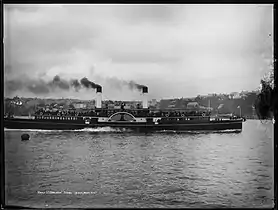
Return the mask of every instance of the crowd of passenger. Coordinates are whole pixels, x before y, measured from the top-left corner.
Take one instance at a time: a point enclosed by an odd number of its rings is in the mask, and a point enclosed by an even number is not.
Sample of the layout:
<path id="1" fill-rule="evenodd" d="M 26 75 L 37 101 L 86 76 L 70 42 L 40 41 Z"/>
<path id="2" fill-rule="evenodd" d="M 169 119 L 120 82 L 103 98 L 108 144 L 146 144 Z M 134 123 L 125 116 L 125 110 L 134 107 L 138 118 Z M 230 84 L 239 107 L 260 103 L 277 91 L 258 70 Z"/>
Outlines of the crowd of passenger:
<path id="1" fill-rule="evenodd" d="M 101 117 L 107 117 L 112 115 L 115 113 L 119 112 L 119 110 L 101 109 L 103 110 L 85 110 L 81 111 L 73 110 L 60 110 L 54 111 L 42 109 L 40 109 L 35 112 L 36 115 L 58 116 L 80 116 Z M 127 112 L 131 114 L 136 117 L 180 117 L 197 116 L 201 116 L 205 117 L 210 115 L 210 113 L 198 112 L 193 111 L 189 112 L 169 111 L 152 111 L 148 109 L 149 110 L 124 110 L 122 109 L 121 111 Z"/>
<path id="2" fill-rule="evenodd" d="M 57 116 L 98 116 L 96 112 L 92 110 L 93 111 L 84 111 L 68 110 L 63 110 L 53 111 L 41 109 L 40 109 L 35 112 L 36 115 L 40 115 Z"/>
<path id="3" fill-rule="evenodd" d="M 160 111 L 158 112 L 150 113 L 150 116 L 159 117 L 180 117 L 197 116 L 204 116 L 202 117 L 208 116 L 211 114 L 207 112 L 198 112 L 194 111 L 186 112 L 170 111 L 169 112 L 165 111 Z"/>

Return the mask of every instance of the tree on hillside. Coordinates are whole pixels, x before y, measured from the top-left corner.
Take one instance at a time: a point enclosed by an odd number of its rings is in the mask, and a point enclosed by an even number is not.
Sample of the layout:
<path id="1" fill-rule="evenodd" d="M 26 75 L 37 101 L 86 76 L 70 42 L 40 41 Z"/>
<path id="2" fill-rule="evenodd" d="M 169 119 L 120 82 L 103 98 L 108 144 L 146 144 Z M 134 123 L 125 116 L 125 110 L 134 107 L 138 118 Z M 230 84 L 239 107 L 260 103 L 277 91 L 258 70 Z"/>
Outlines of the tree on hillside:
<path id="1" fill-rule="evenodd" d="M 274 81 L 276 81 L 276 75 L 277 73 L 274 74 L 274 59 L 272 59 L 272 62 L 270 66 L 271 68 L 269 73 L 261 81 L 260 87 L 260 92 L 257 97 L 255 104 L 255 108 L 259 119 L 267 119 L 271 118 L 275 115 L 277 114 L 277 106 L 278 108 L 277 99 L 277 88 L 275 84 L 274 86 Z"/>
<path id="2" fill-rule="evenodd" d="M 255 108 L 258 116 L 260 119 L 267 119 L 272 118 L 275 113 L 274 107 L 276 106 L 277 108 L 277 92 L 276 88 L 272 88 L 269 82 L 265 81 L 266 80 L 261 80 L 261 90 L 257 97 L 255 104 Z"/>

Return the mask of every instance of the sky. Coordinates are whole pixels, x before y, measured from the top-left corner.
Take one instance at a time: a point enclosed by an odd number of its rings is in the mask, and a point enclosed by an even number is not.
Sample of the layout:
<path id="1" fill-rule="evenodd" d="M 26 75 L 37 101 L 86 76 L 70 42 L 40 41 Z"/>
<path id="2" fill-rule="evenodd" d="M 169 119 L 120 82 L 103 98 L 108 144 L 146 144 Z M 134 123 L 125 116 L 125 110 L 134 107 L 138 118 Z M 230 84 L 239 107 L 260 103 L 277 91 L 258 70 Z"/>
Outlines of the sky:
<path id="1" fill-rule="evenodd" d="M 273 56 L 273 5 L 242 5 L 215 4 L 197 5 L 94 5 L 42 5 L 28 5 L 4 5 L 4 78 L 5 96 L 40 97 L 69 97 L 89 100 L 96 98 L 95 90 L 91 89 L 81 88 L 78 92 L 73 89 L 68 90 L 56 88 L 49 91 L 40 91 L 39 86 L 50 81 L 57 75 L 64 81 L 86 78 L 103 87 L 103 99 L 120 100 L 140 100 L 141 92 L 128 88 L 122 81 L 132 81 L 149 87 L 148 99 L 191 97 L 213 93 L 226 93 L 257 89 L 264 74 L 269 71 L 269 65 Z M 26 88 L 27 84 L 33 87 Z"/>

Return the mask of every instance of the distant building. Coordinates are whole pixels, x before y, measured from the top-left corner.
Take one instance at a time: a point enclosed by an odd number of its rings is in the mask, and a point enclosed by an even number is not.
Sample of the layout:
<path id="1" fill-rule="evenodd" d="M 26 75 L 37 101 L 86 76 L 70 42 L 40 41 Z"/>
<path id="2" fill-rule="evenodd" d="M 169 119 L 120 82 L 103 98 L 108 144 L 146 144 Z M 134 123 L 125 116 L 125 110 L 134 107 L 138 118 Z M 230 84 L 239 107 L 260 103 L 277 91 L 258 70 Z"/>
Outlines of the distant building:
<path id="1" fill-rule="evenodd" d="M 174 108 L 176 106 L 173 104 L 169 105 L 168 104 L 168 108 Z"/>
<path id="2" fill-rule="evenodd" d="M 87 107 L 86 104 L 79 102 L 75 103 L 73 105 L 75 109 L 83 109 Z"/>
<path id="3" fill-rule="evenodd" d="M 48 106 L 45 106 L 45 111 L 50 111 L 50 106 L 46 105 Z"/>
<path id="4" fill-rule="evenodd" d="M 233 99 L 240 98 L 240 94 L 237 92 L 233 92 L 229 94 L 230 97 L 228 98 Z"/>
<path id="5" fill-rule="evenodd" d="M 239 94 L 241 98 L 246 98 L 248 95 L 248 91 L 243 91 Z"/>
<path id="6" fill-rule="evenodd" d="M 206 95 L 199 95 L 196 97 L 202 98 L 200 99 L 204 99 L 210 96 Z"/>
<path id="7" fill-rule="evenodd" d="M 210 93 L 209 92 L 208 97 L 213 97 L 218 95 L 215 93 Z"/>
<path id="8" fill-rule="evenodd" d="M 149 101 L 149 106 L 153 106 L 153 107 L 157 106 L 157 100 L 155 99 L 151 99 L 153 100 Z"/>
<path id="9" fill-rule="evenodd" d="M 94 109 L 95 108 L 95 104 L 90 103 L 86 105 L 86 108 L 89 109 Z"/>
<path id="10" fill-rule="evenodd" d="M 241 98 L 241 97 L 240 93 L 237 93 L 233 95 L 233 99 L 237 99 Z"/>
<path id="11" fill-rule="evenodd" d="M 109 103 L 108 106 L 109 109 L 113 109 L 114 108 L 114 104 Z"/>
<path id="12" fill-rule="evenodd" d="M 200 107 L 198 103 L 196 102 L 190 102 L 187 104 L 187 108 L 191 109 L 192 108 L 199 108 Z"/>

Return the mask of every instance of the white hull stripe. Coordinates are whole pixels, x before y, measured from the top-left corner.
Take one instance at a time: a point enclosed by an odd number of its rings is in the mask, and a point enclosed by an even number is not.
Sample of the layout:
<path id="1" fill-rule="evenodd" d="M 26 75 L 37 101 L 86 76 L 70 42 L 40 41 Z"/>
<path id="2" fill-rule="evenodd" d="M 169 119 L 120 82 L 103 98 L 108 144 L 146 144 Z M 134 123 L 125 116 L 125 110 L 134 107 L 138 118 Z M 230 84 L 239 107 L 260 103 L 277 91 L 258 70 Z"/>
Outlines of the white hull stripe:
<path id="1" fill-rule="evenodd" d="M 103 125 L 107 126 L 111 125 L 116 126 L 138 126 L 146 127 L 147 126 L 151 127 L 168 126 L 172 127 L 177 126 L 205 126 L 216 125 L 235 124 L 240 124 L 243 122 L 241 121 L 235 121 L 231 122 L 227 122 L 217 123 L 210 122 L 212 123 L 205 123 L 187 124 L 133 124 L 133 123 L 122 125 L 123 124 L 112 123 L 106 122 L 108 123 L 95 123 L 90 125 L 98 125 L 102 126 Z M 13 123 L 18 123 L 29 124 L 33 123 L 38 124 L 51 124 L 70 125 L 77 125 L 82 126 L 80 125 L 85 125 L 87 124 L 75 123 L 66 122 L 68 123 L 56 122 L 41 122 L 23 121 L 19 120 L 15 121 L 11 120 L 8 122 Z"/>

